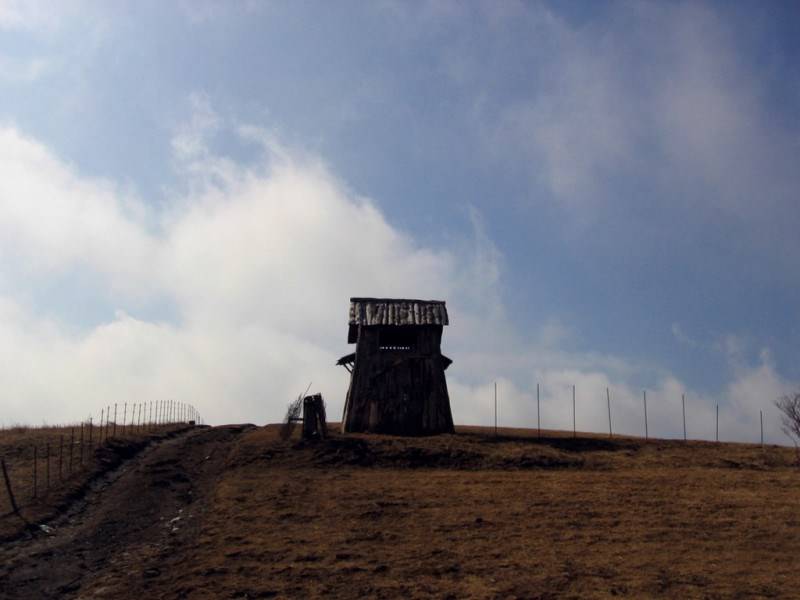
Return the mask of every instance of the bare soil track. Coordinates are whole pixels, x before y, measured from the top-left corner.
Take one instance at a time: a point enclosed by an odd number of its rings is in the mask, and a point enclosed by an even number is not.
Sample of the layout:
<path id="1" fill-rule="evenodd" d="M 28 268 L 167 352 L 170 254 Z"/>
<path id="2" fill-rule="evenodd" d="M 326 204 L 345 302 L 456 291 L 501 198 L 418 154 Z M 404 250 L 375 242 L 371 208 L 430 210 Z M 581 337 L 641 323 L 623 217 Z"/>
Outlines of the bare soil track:
<path id="1" fill-rule="evenodd" d="M 169 573 L 170 564 L 198 531 L 198 519 L 207 505 L 207 498 L 222 467 L 231 441 L 249 427 L 243 426 L 215 428 L 200 428 L 154 445 L 94 483 L 91 490 L 73 504 L 65 514 L 49 524 L 52 530 L 49 534 L 40 529 L 31 540 L 29 535 L 0 547 L 0 599 L 14 599 L 92 597 L 133 597 L 136 588 L 146 581 Z M 120 588 L 130 591 L 120 596 Z"/>

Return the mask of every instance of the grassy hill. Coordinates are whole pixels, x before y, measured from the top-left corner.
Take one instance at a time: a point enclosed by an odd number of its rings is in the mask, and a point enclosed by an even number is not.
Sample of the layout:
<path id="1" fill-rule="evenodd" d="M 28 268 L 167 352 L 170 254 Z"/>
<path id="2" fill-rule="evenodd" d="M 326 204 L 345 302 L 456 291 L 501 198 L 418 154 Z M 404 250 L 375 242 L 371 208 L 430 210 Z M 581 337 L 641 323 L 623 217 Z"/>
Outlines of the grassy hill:
<path id="1" fill-rule="evenodd" d="M 101 555 L 110 525 L 90 509 L 79 524 L 64 525 L 63 544 L 53 557 L 65 565 L 62 580 L 75 580 L 69 566 L 70 544 L 98 544 L 96 559 L 71 588 L 75 597 L 258 598 L 268 597 L 637 598 L 662 597 L 681 598 L 800 597 L 797 557 L 800 553 L 800 478 L 793 449 L 775 446 L 655 440 L 546 432 L 502 429 L 498 438 L 485 428 L 459 427 L 456 434 L 424 438 L 337 434 L 318 442 L 280 441 L 278 426 L 198 429 L 154 449 L 109 489 L 117 504 L 129 502 L 139 527 L 114 520 L 113 564 Z M 10 566 L 0 573 L 0 582 L 14 583 L 21 597 L 32 588 L 14 574 L 13 565 L 41 560 L 42 586 L 53 576 L 51 559 L 38 559 L 44 542 L 53 553 L 52 539 L 0 551 L 0 559 Z M 113 501 L 96 499 L 97 512 Z"/>
<path id="2" fill-rule="evenodd" d="M 488 429 L 462 427 L 456 435 L 417 439 L 362 435 L 336 436 L 325 442 L 285 445 L 276 440 L 274 427 L 252 431 L 238 440 L 215 494 L 213 511 L 190 561 L 197 566 L 186 575 L 211 595 L 235 588 L 254 597 L 266 590 L 281 595 L 341 597 L 522 597 L 787 597 L 800 594 L 795 558 L 800 554 L 800 472 L 793 468 L 794 452 L 784 448 L 743 445 L 578 436 L 547 432 L 542 440 L 529 430 L 502 430 L 496 439 Z"/>

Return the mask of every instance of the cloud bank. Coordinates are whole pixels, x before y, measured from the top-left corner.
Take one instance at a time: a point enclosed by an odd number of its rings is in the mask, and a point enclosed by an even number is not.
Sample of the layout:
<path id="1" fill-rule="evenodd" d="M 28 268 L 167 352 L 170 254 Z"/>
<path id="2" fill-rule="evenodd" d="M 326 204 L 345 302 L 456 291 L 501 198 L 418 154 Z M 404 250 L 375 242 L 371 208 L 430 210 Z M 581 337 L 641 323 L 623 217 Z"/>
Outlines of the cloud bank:
<path id="1" fill-rule="evenodd" d="M 281 419 L 287 402 L 309 385 L 326 396 L 332 416 L 341 413 L 348 375 L 333 362 L 349 350 L 345 342 L 348 298 L 357 294 L 447 299 L 453 324 L 445 332 L 444 351 L 456 361 L 448 374 L 455 419 L 460 423 L 490 423 L 494 380 L 500 388 L 501 425 L 536 426 L 536 386 L 540 384 L 542 427 L 571 429 L 571 385 L 577 386 L 577 428 L 602 432 L 607 427 L 606 387 L 612 395 L 615 432 L 642 433 L 641 386 L 648 385 L 650 435 L 680 435 L 680 394 L 689 397 L 690 436 L 711 437 L 715 398 L 694 393 L 669 373 L 629 359 L 566 351 L 569 327 L 545 319 L 539 332 L 519 332 L 502 301 L 503 257 L 486 234 L 479 212 L 472 210 L 473 234 L 441 248 L 426 247 L 388 222 L 374 202 L 357 194 L 333 174 L 321 159 L 285 147 L 263 131 L 221 120 L 201 95 L 191 97 L 192 115 L 173 138 L 174 160 L 186 184 L 162 205 L 149 204 L 118 183 L 84 176 L 42 144 L 8 125 L 0 130 L 0 375 L 5 383 L 1 423 L 70 421 L 94 415 L 109 403 L 173 399 L 195 404 L 210 422 L 273 422 Z M 766 353 L 757 366 L 740 365 L 724 397 L 720 429 L 725 439 L 757 439 L 758 409 L 792 386 L 778 376 Z M 255 160 L 239 163 L 214 151 L 208 138 L 222 129 L 257 148 Z M 82 322 L 71 317 L 88 304 L 93 308 Z M 767 434 L 777 441 L 777 419 L 771 420 Z"/>

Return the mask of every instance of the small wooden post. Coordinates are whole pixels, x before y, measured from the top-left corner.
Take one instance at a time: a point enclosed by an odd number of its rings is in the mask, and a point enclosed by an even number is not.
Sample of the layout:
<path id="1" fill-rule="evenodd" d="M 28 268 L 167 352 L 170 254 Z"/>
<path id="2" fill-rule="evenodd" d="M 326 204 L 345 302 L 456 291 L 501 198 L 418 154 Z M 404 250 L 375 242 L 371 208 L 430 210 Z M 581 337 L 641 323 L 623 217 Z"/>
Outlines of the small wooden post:
<path id="1" fill-rule="evenodd" d="M 606 390 L 607 392 L 607 401 L 608 413 L 609 433 L 609 437 L 613 439 L 612 424 L 611 416 L 610 399 L 610 392 L 608 386 Z"/>
<path id="2" fill-rule="evenodd" d="M 685 394 L 682 394 L 682 409 L 683 423 L 683 427 L 684 441 L 687 441 L 686 425 L 685 408 Z"/>
<path id="3" fill-rule="evenodd" d="M 80 454 L 79 463 L 82 467 L 83 462 L 84 432 L 84 424 L 85 423 L 81 422 L 79 448 L 79 456 Z"/>
<path id="4" fill-rule="evenodd" d="M 117 411 L 118 405 L 119 404 L 115 403 L 114 408 L 114 415 L 113 430 L 112 437 L 116 437 L 117 423 Z"/>
<path id="5" fill-rule="evenodd" d="M 645 440 L 647 441 L 649 438 L 648 424 L 647 411 L 646 390 L 644 390 L 643 393 L 644 412 L 645 432 Z"/>
<path id="6" fill-rule="evenodd" d="M 101 414 L 99 423 L 100 427 L 99 433 L 98 436 L 98 446 L 102 443 L 103 429 L 103 423 L 104 411 L 105 410 L 101 409 Z"/>
<path id="7" fill-rule="evenodd" d="M 496 438 L 498 434 L 497 427 L 497 384 L 495 380 L 494 385 L 494 435 Z"/>
<path id="8" fill-rule="evenodd" d="M 124 437 L 125 435 L 126 430 L 127 414 L 127 402 L 125 402 L 124 405 L 123 421 L 121 431 L 121 436 Z"/>
<path id="9" fill-rule="evenodd" d="M 59 474 L 59 480 L 63 479 L 63 434 L 61 434 L 59 438 L 59 458 L 58 462 L 59 470 L 58 468 Z"/>
<path id="10" fill-rule="evenodd" d="M 572 390 L 572 396 L 573 430 L 573 438 L 577 437 L 576 436 L 576 406 L 575 397 L 576 395 L 575 390 L 575 386 L 573 383 Z"/>
<path id="11" fill-rule="evenodd" d="M 91 450 L 93 447 L 93 424 L 92 417 L 90 416 L 88 424 L 88 444 L 89 454 L 91 454 Z"/>
<path id="12" fill-rule="evenodd" d="M 763 423 L 763 410 L 760 410 L 760 433 L 761 447 L 763 448 L 764 444 Z"/>
<path id="13" fill-rule="evenodd" d="M 48 441 L 46 444 L 46 489 L 49 490 L 50 484 L 50 445 Z"/>
<path id="14" fill-rule="evenodd" d="M 716 418 L 715 435 L 715 439 L 718 444 L 719 441 L 719 429 L 718 424 L 719 410 L 719 406 L 720 405 L 716 404 Z"/>
<path id="15" fill-rule="evenodd" d="M 33 450 L 33 493 L 32 497 L 35 499 L 37 498 L 38 488 L 38 453 L 36 445 L 34 445 Z"/>
<path id="16" fill-rule="evenodd" d="M 13 511 L 15 514 L 20 515 L 19 508 L 13 493 L 11 484 L 6 465 L 4 458 L 0 458 L 0 467 L 2 467 L 2 471 L 6 488 Z"/>
<path id="17" fill-rule="evenodd" d="M 73 466 L 73 457 L 74 435 L 74 427 L 70 427 L 70 432 L 69 455 L 68 472 L 71 475 Z"/>
<path id="18" fill-rule="evenodd" d="M 536 387 L 537 393 L 537 425 L 538 437 L 541 438 L 541 434 L 540 413 L 540 387 L 538 382 Z"/>

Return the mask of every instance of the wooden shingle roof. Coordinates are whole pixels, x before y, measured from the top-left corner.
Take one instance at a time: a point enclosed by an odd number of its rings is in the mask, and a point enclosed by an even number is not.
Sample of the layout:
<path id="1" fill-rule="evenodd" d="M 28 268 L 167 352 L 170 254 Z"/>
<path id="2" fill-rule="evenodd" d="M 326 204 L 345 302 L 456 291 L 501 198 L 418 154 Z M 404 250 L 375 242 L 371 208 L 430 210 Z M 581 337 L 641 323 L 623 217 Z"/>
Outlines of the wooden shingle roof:
<path id="1" fill-rule="evenodd" d="M 440 325 L 444 326 L 449 324 L 447 310 L 444 301 L 410 299 L 362 298 L 351 298 L 349 317 L 349 324 L 370 326 L 375 325 L 401 326 L 406 325 Z"/>
<path id="2" fill-rule="evenodd" d="M 348 343 L 356 343 L 358 325 L 369 326 L 416 326 L 433 325 L 444 326 L 449 324 L 448 314 L 444 301 L 411 299 L 373 298 L 354 297 L 350 299 L 348 338 Z"/>

